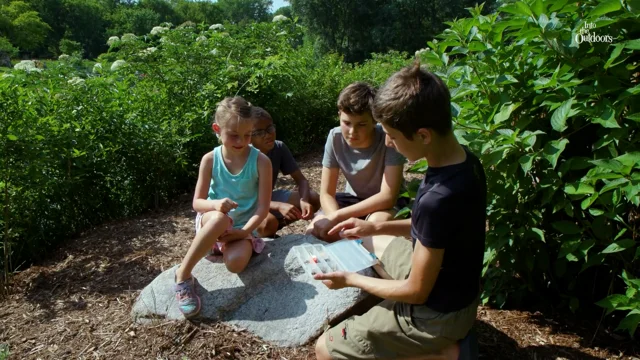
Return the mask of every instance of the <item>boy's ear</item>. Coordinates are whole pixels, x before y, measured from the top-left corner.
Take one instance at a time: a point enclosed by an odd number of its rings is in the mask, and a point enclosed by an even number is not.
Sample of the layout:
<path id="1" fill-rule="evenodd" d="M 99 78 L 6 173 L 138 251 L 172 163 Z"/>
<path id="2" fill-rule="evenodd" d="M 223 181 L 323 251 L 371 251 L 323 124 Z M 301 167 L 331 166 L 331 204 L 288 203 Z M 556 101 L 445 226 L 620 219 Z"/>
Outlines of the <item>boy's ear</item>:
<path id="1" fill-rule="evenodd" d="M 431 142 L 432 138 L 432 131 L 431 129 L 423 128 L 419 128 L 417 132 L 417 136 L 420 137 L 422 143 L 426 145 L 427 145 Z"/>

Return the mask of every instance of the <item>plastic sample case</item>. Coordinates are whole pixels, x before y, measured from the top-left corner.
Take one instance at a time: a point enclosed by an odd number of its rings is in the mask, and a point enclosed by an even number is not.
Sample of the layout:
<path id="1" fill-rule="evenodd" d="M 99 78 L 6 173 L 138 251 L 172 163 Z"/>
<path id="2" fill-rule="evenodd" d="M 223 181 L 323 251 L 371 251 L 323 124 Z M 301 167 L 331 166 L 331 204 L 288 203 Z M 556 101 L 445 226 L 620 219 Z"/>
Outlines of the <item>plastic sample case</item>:
<path id="1" fill-rule="evenodd" d="M 292 250 L 305 271 L 311 277 L 318 273 L 327 273 L 337 271 L 357 272 L 372 266 L 378 263 L 378 258 L 362 246 L 362 240 L 357 240 L 341 240 L 328 245 L 316 244 L 303 244 L 292 247 Z"/>

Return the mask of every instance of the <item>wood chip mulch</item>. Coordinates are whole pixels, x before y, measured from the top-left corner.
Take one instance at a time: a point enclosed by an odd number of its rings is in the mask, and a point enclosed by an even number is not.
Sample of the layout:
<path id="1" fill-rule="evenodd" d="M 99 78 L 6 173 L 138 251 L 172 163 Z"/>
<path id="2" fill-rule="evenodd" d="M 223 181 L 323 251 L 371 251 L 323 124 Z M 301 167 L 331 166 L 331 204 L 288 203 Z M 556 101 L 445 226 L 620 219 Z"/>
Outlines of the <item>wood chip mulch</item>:
<path id="1" fill-rule="evenodd" d="M 191 194 L 186 194 L 167 208 L 131 219 L 116 221 L 99 226 L 69 241 L 51 255 L 45 263 L 33 266 L 13 276 L 8 296 L 0 301 L 0 358 L 8 347 L 9 359 L 288 359 L 314 359 L 313 344 L 294 348 L 279 348 L 240 329 L 235 329 L 219 323 L 172 322 L 158 319 L 152 324 L 144 326 L 133 323 L 130 312 L 136 297 L 142 289 L 164 270 L 178 263 L 186 252 L 194 234 L 193 222 L 195 214 L 191 208 Z M 499 310 L 483 307 L 478 311 L 477 330 L 482 359 L 640 359 L 640 345 L 600 327 L 595 337 L 597 323 L 536 312 Z M 319 189 L 321 152 L 299 158 L 299 163 L 314 189 Z M 308 222 L 301 220 L 280 231 L 280 235 L 303 232 Z M 282 186 L 293 187 L 292 181 L 281 181 Z"/>

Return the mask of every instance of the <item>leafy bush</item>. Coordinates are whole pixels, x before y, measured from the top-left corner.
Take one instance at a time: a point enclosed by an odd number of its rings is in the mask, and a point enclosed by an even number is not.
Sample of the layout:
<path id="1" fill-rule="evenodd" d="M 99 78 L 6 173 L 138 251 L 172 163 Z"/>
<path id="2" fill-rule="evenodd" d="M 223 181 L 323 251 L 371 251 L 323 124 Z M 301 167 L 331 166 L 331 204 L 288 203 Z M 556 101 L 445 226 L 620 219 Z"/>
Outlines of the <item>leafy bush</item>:
<path id="1" fill-rule="evenodd" d="M 533 301 L 553 304 L 560 308 L 594 310 L 592 303 L 627 286 L 626 295 L 611 295 L 597 304 L 608 310 L 631 310 L 618 327 L 633 334 L 640 319 L 638 308 L 639 279 L 632 279 L 632 274 L 638 274 L 638 236 L 640 193 L 640 116 L 638 56 L 634 51 L 640 49 L 638 8 L 618 1 L 591 2 L 534 0 L 511 2 L 502 6 L 497 14 L 481 15 L 481 8 L 469 9 L 472 17 L 455 21 L 419 56 L 434 67 L 451 88 L 457 136 L 480 156 L 486 168 L 489 188 L 488 231 L 483 273 L 484 287 L 483 301 L 501 306 Z M 612 42 L 578 42 L 589 38 L 587 32 Z M 427 163 L 421 162 L 413 170 L 425 171 Z M 415 195 L 415 185 L 407 195 Z"/>
<path id="2" fill-rule="evenodd" d="M 9 41 L 8 39 L 4 37 L 0 37 L 0 54 L 5 53 L 3 54 L 7 54 L 10 58 L 16 57 L 18 54 L 18 48 L 14 47 Z"/>
<path id="3" fill-rule="evenodd" d="M 82 56 L 83 52 L 82 44 L 78 42 L 72 40 L 66 39 L 62 39 L 59 44 L 59 48 L 61 53 L 63 54 L 72 55 L 80 57 Z"/>
<path id="4" fill-rule="evenodd" d="M 351 68 L 336 56 L 317 56 L 310 47 L 302 46 L 302 28 L 291 20 L 282 22 L 208 28 L 200 25 L 169 29 L 166 25 L 145 36 L 123 36 L 110 40 L 110 50 L 98 58 L 100 62 L 88 71 L 72 57 L 48 64 L 47 70 L 16 71 L 0 79 L 0 153 L 3 163 L 0 172 L 0 192 L 5 213 L 0 224 L 5 241 L 10 243 L 11 268 L 36 260 L 64 239 L 108 219 L 134 215 L 159 205 L 178 192 L 192 190 L 201 156 L 217 144 L 209 128 L 216 103 L 226 96 L 240 95 L 270 111 L 278 125 L 278 137 L 287 142 L 293 152 L 300 153 L 325 142 L 327 131 L 337 123 L 335 102 Z"/>

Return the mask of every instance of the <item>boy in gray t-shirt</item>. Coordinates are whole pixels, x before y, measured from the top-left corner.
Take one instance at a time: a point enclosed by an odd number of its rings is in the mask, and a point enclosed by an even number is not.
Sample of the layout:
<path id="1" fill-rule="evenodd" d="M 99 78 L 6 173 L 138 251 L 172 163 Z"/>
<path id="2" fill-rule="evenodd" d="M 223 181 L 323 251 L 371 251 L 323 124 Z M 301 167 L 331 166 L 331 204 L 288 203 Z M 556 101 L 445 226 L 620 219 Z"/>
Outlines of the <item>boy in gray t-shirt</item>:
<path id="1" fill-rule="evenodd" d="M 337 241 L 340 235 L 330 235 L 326 233 L 336 224 L 351 217 L 357 217 L 373 221 L 384 221 L 392 219 L 396 212 L 404 206 L 404 199 L 399 199 L 398 195 L 403 182 L 403 166 L 406 159 L 393 148 L 386 146 L 386 136 L 380 125 L 375 124 L 371 114 L 371 105 L 375 96 L 375 89 L 369 85 L 361 82 L 356 82 L 345 88 L 339 96 L 338 103 L 340 126 L 331 130 L 327 139 L 324 152 L 320 199 L 322 210 L 307 229 L 307 233 L 329 242 Z M 341 171 L 347 182 L 344 192 L 337 192 L 337 182 Z"/>
<path id="2" fill-rule="evenodd" d="M 268 112 L 262 108 L 253 106 L 254 129 L 252 135 L 252 145 L 270 158 L 272 166 L 272 194 L 269 213 L 256 230 L 261 237 L 272 237 L 283 226 L 300 219 L 311 220 L 314 214 L 320 208 L 319 195 L 309 187 L 308 179 L 302 173 L 288 147 L 281 141 L 275 139 L 276 133 L 272 118 Z M 292 176 L 297 185 L 299 191 L 291 191 L 284 189 L 274 189 L 279 173 Z"/>

